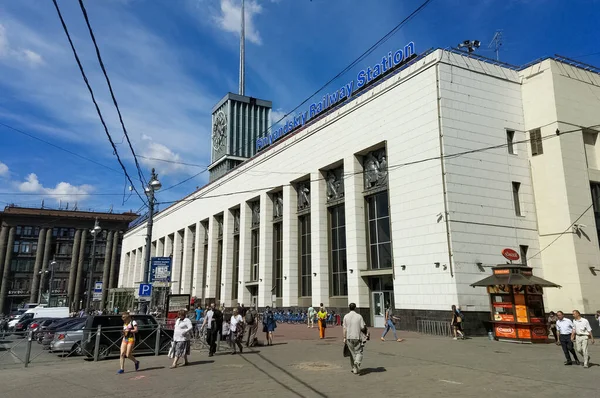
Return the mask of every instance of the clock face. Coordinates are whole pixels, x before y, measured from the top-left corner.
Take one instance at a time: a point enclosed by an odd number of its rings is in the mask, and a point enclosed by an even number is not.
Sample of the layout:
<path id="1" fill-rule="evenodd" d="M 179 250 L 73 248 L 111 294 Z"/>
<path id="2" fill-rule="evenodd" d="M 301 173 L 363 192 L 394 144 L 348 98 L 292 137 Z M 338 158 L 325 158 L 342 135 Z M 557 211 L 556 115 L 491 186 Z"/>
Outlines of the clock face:
<path id="1" fill-rule="evenodd" d="M 227 130 L 227 120 L 226 116 L 223 111 L 219 111 L 215 117 L 215 121 L 213 127 L 213 131 L 212 135 L 213 145 L 214 150 L 217 151 L 221 150 L 226 144 Z"/>

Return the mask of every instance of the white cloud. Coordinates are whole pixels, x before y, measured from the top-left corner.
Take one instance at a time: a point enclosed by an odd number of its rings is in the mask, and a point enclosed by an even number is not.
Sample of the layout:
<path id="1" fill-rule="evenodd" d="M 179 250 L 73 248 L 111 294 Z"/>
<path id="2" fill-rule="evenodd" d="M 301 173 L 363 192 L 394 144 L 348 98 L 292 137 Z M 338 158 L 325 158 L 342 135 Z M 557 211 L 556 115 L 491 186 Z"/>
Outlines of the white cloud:
<path id="1" fill-rule="evenodd" d="M 280 124 L 281 123 L 283 123 L 290 117 L 284 118 L 286 116 L 286 112 L 283 109 L 279 108 L 276 110 L 272 110 L 271 113 L 271 125 L 280 121 L 281 120 Z"/>
<path id="2" fill-rule="evenodd" d="M 174 174 L 186 171 L 188 166 L 176 163 L 174 162 L 181 162 L 183 161 L 180 155 L 176 153 L 165 145 L 154 141 L 151 136 L 143 135 L 139 154 L 145 157 L 140 157 L 139 162 L 144 166 L 151 168 L 155 168 L 160 175 Z M 155 159 L 164 159 L 172 162 L 166 162 L 154 160 Z"/>
<path id="3" fill-rule="evenodd" d="M 0 163 L 0 177 L 8 177 L 9 173 L 9 169 L 7 165 L 1 162 Z"/>
<path id="4" fill-rule="evenodd" d="M 26 193 L 39 194 L 40 198 L 48 197 L 57 201 L 57 202 L 62 201 L 75 202 L 84 200 L 93 192 L 94 188 L 90 185 L 85 184 L 77 186 L 66 182 L 59 182 L 54 188 L 44 187 L 35 173 L 30 173 L 24 182 L 17 183 L 17 187 L 20 192 Z"/>
<path id="5" fill-rule="evenodd" d="M 214 19 L 220 29 L 238 35 L 240 34 L 241 22 L 241 1 L 227 0 L 220 0 L 220 9 Z M 246 1 L 245 6 L 245 31 L 247 40 L 255 44 L 261 45 L 262 41 L 258 29 L 256 28 L 254 19 L 256 15 L 262 13 L 262 6 L 255 1 Z"/>
<path id="6" fill-rule="evenodd" d="M 9 62 L 15 60 L 19 63 L 25 63 L 32 66 L 40 65 L 44 63 L 42 56 L 36 52 L 28 48 L 21 48 L 16 46 L 12 46 L 8 38 L 4 25 L 0 24 L 0 60 L 4 60 Z"/>

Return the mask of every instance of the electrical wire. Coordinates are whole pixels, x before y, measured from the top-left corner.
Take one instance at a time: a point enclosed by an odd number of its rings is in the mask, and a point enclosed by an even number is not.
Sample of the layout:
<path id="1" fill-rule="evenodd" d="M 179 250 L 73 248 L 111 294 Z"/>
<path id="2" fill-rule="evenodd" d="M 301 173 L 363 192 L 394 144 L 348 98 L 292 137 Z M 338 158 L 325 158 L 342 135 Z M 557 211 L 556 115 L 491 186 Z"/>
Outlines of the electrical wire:
<path id="1" fill-rule="evenodd" d="M 140 158 L 168 163 L 175 164 L 188 166 L 201 168 L 205 168 L 209 167 L 207 165 L 203 165 L 172 160 L 152 157 L 148 157 L 141 155 L 136 155 Z"/>
<path id="2" fill-rule="evenodd" d="M 191 180 L 208 171 L 207 167 L 206 169 L 205 169 L 190 177 L 180 182 L 170 186 L 164 189 L 161 189 L 161 192 L 164 192 L 174 188 L 183 184 Z"/>
<path id="3" fill-rule="evenodd" d="M 120 174 L 123 172 L 113 168 L 98 162 L 94 160 L 67 149 L 48 141 L 38 137 L 32 134 L 19 129 L 1 122 L 0 121 L 0 125 L 36 140 L 51 146 L 62 151 L 97 165 Z"/>
<path id="4" fill-rule="evenodd" d="M 127 171 L 125 166 L 121 160 L 114 142 L 110 134 L 95 97 L 91 86 L 86 75 L 83 67 L 74 45 L 58 4 L 57 0 L 53 0 L 53 2 L 64 31 L 66 35 L 78 66 L 89 92 L 97 113 L 103 126 L 105 133 L 113 149 L 113 152 L 117 159 L 125 175 L 130 183 L 132 188 L 143 203 L 147 203 L 135 187 Z"/>
<path id="5" fill-rule="evenodd" d="M 108 75 L 97 44 L 96 39 L 91 26 L 85 5 L 83 4 L 83 0 L 79 0 L 80 7 L 82 11 L 91 39 L 93 43 L 100 66 L 108 86 L 113 103 L 116 109 L 123 132 L 133 156 L 136 168 L 137 168 L 139 178 L 143 188 L 148 184 L 144 177 L 133 147 L 124 123 L 123 118 L 114 93 L 110 79 Z"/>

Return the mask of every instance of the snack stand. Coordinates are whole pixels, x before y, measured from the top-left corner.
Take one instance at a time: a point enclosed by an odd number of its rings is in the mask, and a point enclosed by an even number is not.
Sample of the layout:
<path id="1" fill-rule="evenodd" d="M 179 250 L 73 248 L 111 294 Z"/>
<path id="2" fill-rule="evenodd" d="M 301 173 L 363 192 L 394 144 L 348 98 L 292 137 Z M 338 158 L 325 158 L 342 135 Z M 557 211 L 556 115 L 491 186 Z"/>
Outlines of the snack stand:
<path id="1" fill-rule="evenodd" d="M 491 322 L 495 339 L 499 341 L 506 341 L 528 343 L 547 343 L 548 335 L 543 298 L 543 287 L 560 287 L 560 286 L 533 275 L 532 268 L 518 264 L 503 264 L 492 268 L 494 274 L 470 286 L 477 287 L 486 287 L 489 294 L 492 318 Z"/>

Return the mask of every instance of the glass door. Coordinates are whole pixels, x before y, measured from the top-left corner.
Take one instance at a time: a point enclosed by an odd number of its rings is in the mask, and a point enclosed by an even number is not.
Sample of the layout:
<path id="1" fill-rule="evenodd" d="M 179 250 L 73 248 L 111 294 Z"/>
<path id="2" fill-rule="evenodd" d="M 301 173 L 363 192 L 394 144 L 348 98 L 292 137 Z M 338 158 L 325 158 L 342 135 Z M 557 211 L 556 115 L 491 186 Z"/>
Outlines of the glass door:
<path id="1" fill-rule="evenodd" d="M 385 311 L 384 292 L 380 292 L 374 291 L 376 292 L 372 292 L 372 304 L 373 322 L 373 326 L 377 328 L 383 328 L 385 325 Z"/>

